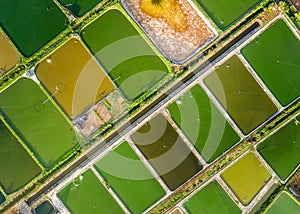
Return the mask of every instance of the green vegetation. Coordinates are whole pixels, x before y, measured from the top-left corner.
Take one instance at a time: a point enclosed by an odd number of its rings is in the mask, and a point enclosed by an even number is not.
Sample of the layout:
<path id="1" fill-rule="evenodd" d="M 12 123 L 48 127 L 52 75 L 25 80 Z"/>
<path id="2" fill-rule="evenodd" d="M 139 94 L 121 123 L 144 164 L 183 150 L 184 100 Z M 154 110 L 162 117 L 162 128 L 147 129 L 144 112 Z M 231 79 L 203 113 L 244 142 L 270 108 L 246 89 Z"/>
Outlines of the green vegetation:
<path id="1" fill-rule="evenodd" d="M 93 8 L 99 3 L 103 1 L 101 0 L 88 0 L 90 1 L 84 0 L 57 0 L 62 4 L 68 9 L 74 13 L 77 17 L 79 17 L 83 15 Z"/>
<path id="2" fill-rule="evenodd" d="M 296 214 L 300 213 L 300 206 L 298 202 L 294 199 L 286 192 L 282 192 L 278 198 L 272 204 L 267 210 L 265 213 L 268 214 L 280 214 L 285 213 L 292 214 Z"/>
<path id="3" fill-rule="evenodd" d="M 222 178 L 231 189 L 236 195 L 239 199 L 243 205 L 249 204 L 254 197 L 271 177 L 270 173 L 266 169 L 263 164 L 261 164 L 257 157 L 251 152 L 250 152 L 239 160 L 233 165 L 226 170 L 221 175 Z"/>
<path id="4" fill-rule="evenodd" d="M 171 125 L 161 113 L 156 116 L 131 135 L 133 141 L 160 176 L 164 181 L 170 190 L 175 190 L 203 168 L 202 165 L 182 139 Z"/>
<path id="5" fill-rule="evenodd" d="M 53 206 L 49 203 L 50 202 L 46 200 L 46 201 L 43 202 L 35 208 L 35 214 L 54 214 L 55 211 Z"/>
<path id="6" fill-rule="evenodd" d="M 46 167 L 50 167 L 54 163 L 75 145 L 78 143 L 75 132 L 62 115 L 56 108 L 46 95 L 43 93 L 36 83 L 29 79 L 20 79 L 12 85 L 10 87 L 0 94 L 0 108 L 5 118 L 16 131 L 35 154 L 38 158 Z"/>
<path id="7" fill-rule="evenodd" d="M 182 96 L 168 107 L 169 112 L 174 120 L 193 144 L 197 150 L 206 161 L 211 162 L 232 146 L 239 141 L 239 137 L 233 129 L 214 105 L 209 99 L 209 98 L 200 86 L 196 85 L 189 91 Z"/>
<path id="8" fill-rule="evenodd" d="M 277 108 L 270 98 L 266 94 L 237 56 L 233 56 L 207 77 L 204 79 L 205 83 L 217 98 L 222 105 L 228 112 L 233 119 L 240 128 L 244 134 L 247 134 L 254 130 L 258 126 L 277 112 Z"/>
<path id="9" fill-rule="evenodd" d="M 33 54 L 41 48 L 62 31 L 67 27 L 65 24 L 67 19 L 63 13 L 57 5 L 51 0 L 2 0 L 0 3 L 0 24 L 18 48 L 23 55 L 28 56 Z"/>
<path id="10" fill-rule="evenodd" d="M 1 161 L 0 168 L 0 183 L 6 193 L 10 194 L 24 186 L 26 184 L 41 172 L 40 168 L 31 157 L 18 141 L 12 133 L 11 133 L 0 119 L 0 163 Z"/>
<path id="11" fill-rule="evenodd" d="M 224 213 L 228 213 L 232 214 L 237 213 L 237 214 L 241 212 L 237 205 L 236 205 L 224 190 L 219 184 L 217 181 L 213 181 L 206 186 L 188 200 L 184 203 L 184 206 L 187 211 L 191 214 L 195 213 L 200 214 L 207 214 Z"/>
<path id="12" fill-rule="evenodd" d="M 257 3 L 260 1 L 258 0 L 220 0 L 216 1 L 210 0 L 196 0 L 199 4 L 206 12 L 218 26 L 219 28 L 224 29 L 226 28 L 245 13 L 252 7 Z"/>
<path id="13" fill-rule="evenodd" d="M 242 49 L 242 53 L 265 83 L 282 105 L 286 105 L 295 99 L 300 95 L 300 78 L 299 71 L 300 65 L 299 61 L 300 49 L 300 42 L 295 36 L 283 20 L 281 19 L 274 24 L 255 39 L 244 48 Z"/>
<path id="14" fill-rule="evenodd" d="M 78 178 L 74 181 L 69 184 L 63 189 L 58 193 L 58 196 L 73 214 L 95 214 L 93 213 L 109 214 L 113 213 L 115 214 L 124 213 L 117 203 L 110 194 L 101 183 L 93 172 L 90 169 L 82 175 L 82 179 Z"/>
<path id="15" fill-rule="evenodd" d="M 141 213 L 154 203 L 165 194 L 163 189 L 155 178 L 151 174 L 131 148 L 127 142 L 123 142 L 123 143 L 106 156 L 96 163 L 95 167 L 98 172 L 102 175 L 104 179 L 111 188 L 113 188 L 123 202 L 128 206 L 129 210 L 133 213 Z"/>
<path id="16" fill-rule="evenodd" d="M 128 100 L 133 100 L 148 90 L 160 80 L 168 73 L 168 68 L 147 43 L 134 27 L 119 10 L 110 10 L 84 29 L 81 33 L 83 39 L 91 50 L 101 62 L 110 76 L 123 93 Z"/>
<path id="17" fill-rule="evenodd" d="M 279 176 L 284 181 L 300 163 L 300 129 L 299 122 L 296 122 L 296 120 L 293 120 L 286 125 L 278 131 L 265 140 L 265 141 L 258 145 L 257 149 L 259 152 Z"/>

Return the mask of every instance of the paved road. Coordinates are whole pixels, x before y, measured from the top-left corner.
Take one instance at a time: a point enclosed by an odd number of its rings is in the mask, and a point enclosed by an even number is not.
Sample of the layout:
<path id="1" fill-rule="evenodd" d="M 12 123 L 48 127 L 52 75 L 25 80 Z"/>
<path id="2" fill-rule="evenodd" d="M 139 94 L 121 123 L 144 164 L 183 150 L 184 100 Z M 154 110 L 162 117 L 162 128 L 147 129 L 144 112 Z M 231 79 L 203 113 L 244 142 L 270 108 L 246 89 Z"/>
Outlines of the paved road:
<path id="1" fill-rule="evenodd" d="M 95 157 L 103 151 L 108 146 L 112 144 L 122 137 L 126 133 L 130 130 L 137 124 L 144 120 L 148 116 L 158 109 L 175 95 L 195 80 L 200 76 L 212 66 L 224 57 L 228 53 L 254 33 L 258 29 L 259 25 L 257 22 L 255 22 L 237 36 L 229 43 L 222 48 L 207 60 L 195 68 L 187 75 L 181 80 L 175 84 L 169 89 L 158 97 L 148 106 L 136 115 L 131 119 L 116 130 L 111 132 L 105 139 L 98 142 L 94 144 L 94 146 L 87 150 L 86 154 L 75 160 L 72 164 L 68 166 L 54 178 L 27 199 L 27 202 L 29 205 L 41 195 L 49 190 L 53 186 L 57 184 L 63 178 L 73 171 L 87 164 L 91 158 Z"/>

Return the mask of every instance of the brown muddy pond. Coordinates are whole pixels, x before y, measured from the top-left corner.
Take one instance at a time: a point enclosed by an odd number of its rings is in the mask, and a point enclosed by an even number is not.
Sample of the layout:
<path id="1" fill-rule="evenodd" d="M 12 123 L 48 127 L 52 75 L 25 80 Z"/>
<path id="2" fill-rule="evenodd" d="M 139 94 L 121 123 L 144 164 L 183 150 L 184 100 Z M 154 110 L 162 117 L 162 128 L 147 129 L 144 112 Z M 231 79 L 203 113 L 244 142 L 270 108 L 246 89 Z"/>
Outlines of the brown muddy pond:
<path id="1" fill-rule="evenodd" d="M 121 3 L 126 10 L 142 28 L 159 49 L 169 59 L 176 62 L 184 62 L 196 52 L 203 48 L 215 38 L 218 34 L 217 32 L 201 13 L 196 9 L 192 2 L 190 2 L 183 0 L 122 0 Z"/>
<path id="2" fill-rule="evenodd" d="M 154 118 L 145 124 L 133 134 L 130 136 L 136 145 L 169 188 L 172 191 L 176 189 L 184 183 L 195 174 L 203 168 L 199 161 L 190 150 L 183 140 L 179 136 L 178 134 L 161 113 Z"/>
<path id="3" fill-rule="evenodd" d="M 1 76 L 7 71 L 16 65 L 19 61 L 19 57 L 16 51 L 5 37 L 0 31 L 0 76 Z"/>
<path id="4" fill-rule="evenodd" d="M 47 89 L 54 97 L 65 111 L 71 118 L 75 118 L 97 102 L 102 99 L 115 89 L 114 85 L 100 66 L 78 39 L 74 38 L 69 40 L 56 51 L 48 57 L 46 58 L 37 66 L 36 71 L 37 76 Z"/>

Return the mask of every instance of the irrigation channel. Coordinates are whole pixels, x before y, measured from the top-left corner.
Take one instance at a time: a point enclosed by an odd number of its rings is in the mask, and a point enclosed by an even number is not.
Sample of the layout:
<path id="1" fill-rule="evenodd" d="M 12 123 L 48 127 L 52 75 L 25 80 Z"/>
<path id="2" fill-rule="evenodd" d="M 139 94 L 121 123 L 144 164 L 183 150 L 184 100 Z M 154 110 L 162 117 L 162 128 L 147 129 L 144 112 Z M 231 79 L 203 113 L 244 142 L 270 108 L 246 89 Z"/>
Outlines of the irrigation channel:
<path id="1" fill-rule="evenodd" d="M 25 201 L 30 205 L 44 193 L 48 191 L 51 187 L 55 185 L 62 179 L 74 170 L 78 168 L 87 164 L 91 158 L 95 157 L 101 152 L 102 152 L 105 145 L 111 145 L 119 139 L 126 133 L 134 126 L 144 120 L 148 116 L 158 109 L 165 103 L 169 100 L 176 94 L 190 84 L 205 72 L 209 68 L 214 64 L 221 60 L 225 55 L 257 31 L 260 26 L 258 22 L 255 22 L 239 34 L 230 42 L 223 47 L 203 63 L 198 66 L 181 80 L 174 85 L 164 93 L 158 96 L 154 101 L 141 111 L 134 116 L 127 122 L 121 126 L 116 130 L 112 131 L 105 139 L 101 140 L 101 142 L 97 142 L 95 147 L 90 150 L 83 156 L 76 160 L 70 165 L 68 166 L 53 179 L 49 181 L 46 185 L 42 187 L 36 192 Z"/>

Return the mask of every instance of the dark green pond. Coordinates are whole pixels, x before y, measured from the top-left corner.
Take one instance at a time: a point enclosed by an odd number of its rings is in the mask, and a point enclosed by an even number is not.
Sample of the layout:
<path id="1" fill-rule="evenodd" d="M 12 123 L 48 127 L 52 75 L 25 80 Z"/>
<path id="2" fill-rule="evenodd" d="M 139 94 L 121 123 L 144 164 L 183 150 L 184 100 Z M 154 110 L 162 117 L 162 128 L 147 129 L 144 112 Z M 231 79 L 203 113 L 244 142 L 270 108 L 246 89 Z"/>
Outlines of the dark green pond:
<path id="1" fill-rule="evenodd" d="M 132 139 L 137 146 L 153 167 L 158 173 L 162 179 L 166 184 L 170 190 L 174 190 L 184 183 L 195 174 L 202 169 L 202 166 L 197 159 L 177 133 L 164 117 L 164 116 L 160 114 L 148 122 L 136 132 L 131 136 Z"/>

